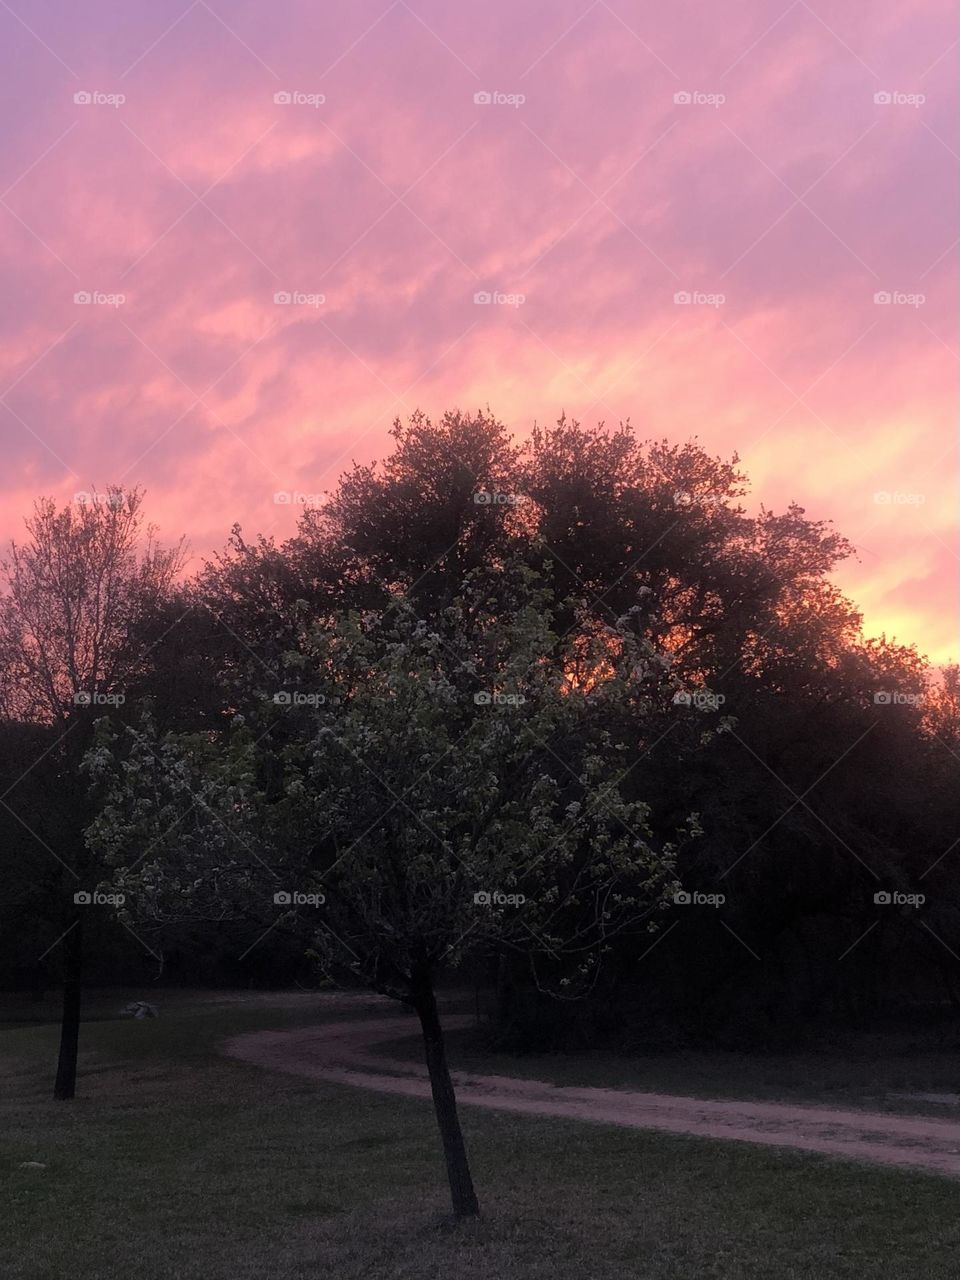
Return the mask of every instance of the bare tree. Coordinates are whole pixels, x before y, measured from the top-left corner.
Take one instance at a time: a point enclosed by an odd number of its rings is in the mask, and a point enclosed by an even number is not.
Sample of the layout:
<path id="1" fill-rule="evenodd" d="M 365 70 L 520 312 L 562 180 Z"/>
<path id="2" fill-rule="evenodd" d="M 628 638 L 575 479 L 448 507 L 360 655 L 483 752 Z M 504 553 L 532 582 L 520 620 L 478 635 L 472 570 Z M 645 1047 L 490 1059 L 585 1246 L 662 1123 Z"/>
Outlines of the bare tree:
<path id="1" fill-rule="evenodd" d="M 142 491 L 110 486 L 104 494 L 89 494 L 60 509 L 53 499 L 39 499 L 26 523 L 27 541 L 11 544 L 8 558 L 0 563 L 0 662 L 4 671 L 3 713 L 22 722 L 47 723 L 61 730 L 48 753 L 47 766 L 57 771 L 56 801 L 68 809 L 69 848 L 54 851 L 63 863 L 64 1000 L 55 1098 L 68 1099 L 75 1095 L 83 961 L 83 875 L 91 871 L 83 833 L 90 817 L 78 767 L 90 742 L 94 719 L 124 703 L 128 686 L 140 682 L 149 670 L 150 647 L 143 623 L 171 593 L 184 561 L 184 542 L 166 550 L 157 544 L 152 526 L 143 528 Z"/>

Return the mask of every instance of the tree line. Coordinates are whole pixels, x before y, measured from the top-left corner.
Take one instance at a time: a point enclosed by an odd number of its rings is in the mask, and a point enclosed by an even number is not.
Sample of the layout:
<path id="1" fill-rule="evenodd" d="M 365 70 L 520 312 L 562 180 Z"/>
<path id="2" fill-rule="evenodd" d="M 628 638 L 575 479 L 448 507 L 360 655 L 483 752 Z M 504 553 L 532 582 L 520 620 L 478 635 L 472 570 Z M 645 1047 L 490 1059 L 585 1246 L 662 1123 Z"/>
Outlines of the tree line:
<path id="1" fill-rule="evenodd" d="M 284 543 L 234 530 L 224 551 L 186 578 L 184 544 L 164 549 L 144 522 L 142 492 L 112 488 L 63 507 L 42 499 L 4 563 L 0 615 L 0 818 L 4 867 L 0 950 L 7 986 L 63 982 L 64 1011 L 56 1096 L 73 1097 L 83 982 L 117 977 L 270 984 L 326 978 L 379 991 L 412 1006 L 419 1018 L 456 1211 L 476 1211 L 439 1024 L 437 985 L 458 972 L 491 992 L 493 1033 L 518 1048 L 604 1043 L 627 1048 L 663 1038 L 691 1043 L 765 1043 L 816 1018 L 856 1019 L 957 1005 L 960 928 L 956 880 L 960 691 L 956 667 L 934 673 L 913 646 L 864 637 L 859 614 L 830 578 L 853 548 L 828 522 L 810 519 L 800 506 L 748 515 L 739 461 L 713 458 L 696 443 L 642 442 L 629 426 L 589 428 L 564 420 L 518 444 L 489 413 L 398 421 L 384 462 L 352 468 Z"/>

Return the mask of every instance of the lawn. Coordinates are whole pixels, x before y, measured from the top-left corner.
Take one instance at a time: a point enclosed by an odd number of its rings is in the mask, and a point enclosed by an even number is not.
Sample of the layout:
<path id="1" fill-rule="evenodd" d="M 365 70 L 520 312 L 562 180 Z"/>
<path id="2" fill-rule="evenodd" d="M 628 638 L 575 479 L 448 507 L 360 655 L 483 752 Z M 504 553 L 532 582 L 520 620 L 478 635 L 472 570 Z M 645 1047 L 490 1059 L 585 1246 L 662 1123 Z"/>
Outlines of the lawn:
<path id="1" fill-rule="evenodd" d="M 960 1114 L 960 1046 L 953 1032 L 949 1038 L 924 1030 L 851 1035 L 841 1040 L 824 1035 L 821 1042 L 801 1051 L 738 1052 L 718 1050 L 670 1050 L 622 1055 L 605 1052 L 535 1053 L 511 1054 L 492 1049 L 484 1029 L 451 1030 L 446 1039 L 452 1068 L 476 1074 L 511 1075 L 573 1087 L 609 1087 L 701 1097 L 806 1103 L 957 1119 Z M 419 1057 L 419 1042 L 412 1036 L 371 1046 L 370 1054 L 393 1058 Z M 954 1103 L 931 1103 L 913 1095 L 935 1094 L 954 1099 Z"/>
<path id="2" fill-rule="evenodd" d="M 521 1280 L 603 1280 L 683 1278 L 955 1277 L 957 1185 L 943 1178 L 870 1169 L 790 1153 L 466 1109 L 463 1118 L 484 1214 L 481 1223 L 451 1228 L 432 1114 L 427 1104 L 270 1074 L 216 1055 L 217 1042 L 240 1031 L 317 1021 L 311 998 L 238 1001 L 166 997 L 158 1021 L 119 1021 L 107 1017 L 117 1002 L 94 1005 L 83 1029 L 82 1096 L 68 1104 L 49 1101 L 57 1033 L 51 1025 L 23 1026 L 3 1034 L 0 1057 L 2 1096 L 0 1274 L 11 1280 L 280 1280 L 328 1275 L 340 1280 Z"/>

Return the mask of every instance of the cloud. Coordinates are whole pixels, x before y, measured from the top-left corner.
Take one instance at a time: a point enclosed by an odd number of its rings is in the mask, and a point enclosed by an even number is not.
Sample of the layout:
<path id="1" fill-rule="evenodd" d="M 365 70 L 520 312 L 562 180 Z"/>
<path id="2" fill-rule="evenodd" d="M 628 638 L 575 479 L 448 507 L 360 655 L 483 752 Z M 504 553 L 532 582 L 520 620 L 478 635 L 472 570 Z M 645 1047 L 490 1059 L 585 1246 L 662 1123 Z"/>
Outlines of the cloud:
<path id="1" fill-rule="evenodd" d="M 342 6 L 185 4 L 180 15 L 146 3 L 72 5 L 56 0 L 24 24 L 0 12 L 3 41 L 0 238 L 0 413 L 6 444 L 3 536 L 16 530 L 28 496 L 116 479 L 142 482 L 168 536 L 185 531 L 199 554 L 218 546 L 236 518 L 250 531 L 285 530 L 292 516 L 271 503 L 275 490 L 329 488 L 341 467 L 382 454 L 396 413 L 488 404 L 520 434 L 563 411 L 589 419 L 630 417 L 646 435 L 699 436 L 712 451 L 742 453 L 758 501 L 774 507 L 795 498 L 869 550 L 841 579 L 864 606 L 867 628 L 916 639 L 936 657 L 956 656 L 956 604 L 942 589 L 956 544 L 952 418 L 956 379 L 956 92 L 943 51 L 953 20 L 939 0 L 875 14 L 850 0 L 788 8 L 763 0 L 720 11 L 686 0 L 639 15 L 619 3 L 449 4 L 434 0 Z M 872 492 L 909 486 L 926 495 L 922 508 L 877 512 Z M 74 303 L 75 292 L 123 295 L 123 303 Z M 124 97 L 122 104 L 73 102 L 77 91 Z M 479 290 L 524 301 L 475 305 Z"/>

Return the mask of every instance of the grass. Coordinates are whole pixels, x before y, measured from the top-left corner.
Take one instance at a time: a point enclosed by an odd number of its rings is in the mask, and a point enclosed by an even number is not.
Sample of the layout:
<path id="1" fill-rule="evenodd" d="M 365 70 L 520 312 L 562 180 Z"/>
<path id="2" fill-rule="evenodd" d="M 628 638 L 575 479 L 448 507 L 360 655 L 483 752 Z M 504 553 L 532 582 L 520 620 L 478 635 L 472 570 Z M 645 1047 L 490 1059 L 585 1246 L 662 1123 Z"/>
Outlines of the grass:
<path id="1" fill-rule="evenodd" d="M 602 1280 L 722 1277 L 728 1280 L 955 1276 L 957 1186 L 952 1181 L 728 1144 L 465 1109 L 463 1118 L 485 1217 L 474 1225 L 450 1227 L 432 1113 L 427 1104 L 270 1074 L 216 1055 L 216 1043 L 237 1031 L 318 1021 L 312 1000 L 236 1003 L 166 998 L 159 1021 L 108 1021 L 105 1006 L 83 1028 L 82 1096 L 67 1104 L 49 1101 L 57 1030 L 46 1024 L 6 1032 L 0 1059 L 0 1178 L 0 1273 L 8 1280 L 48 1280 L 68 1274 L 75 1280 L 305 1280 L 326 1273 L 340 1280 Z"/>
<path id="2" fill-rule="evenodd" d="M 960 1045 L 938 1045 L 925 1033 L 866 1035 L 800 1052 L 745 1053 L 729 1051 L 672 1050 L 624 1055 L 596 1052 L 510 1054 L 492 1049 L 483 1030 L 468 1028 L 447 1033 L 448 1053 L 453 1069 L 480 1074 L 505 1074 L 572 1087 L 610 1087 L 699 1097 L 791 1102 L 956 1118 L 960 1107 L 896 1096 L 915 1093 L 960 1095 Z M 369 1051 L 382 1057 L 419 1059 L 420 1049 L 416 1035 L 372 1046 Z"/>

